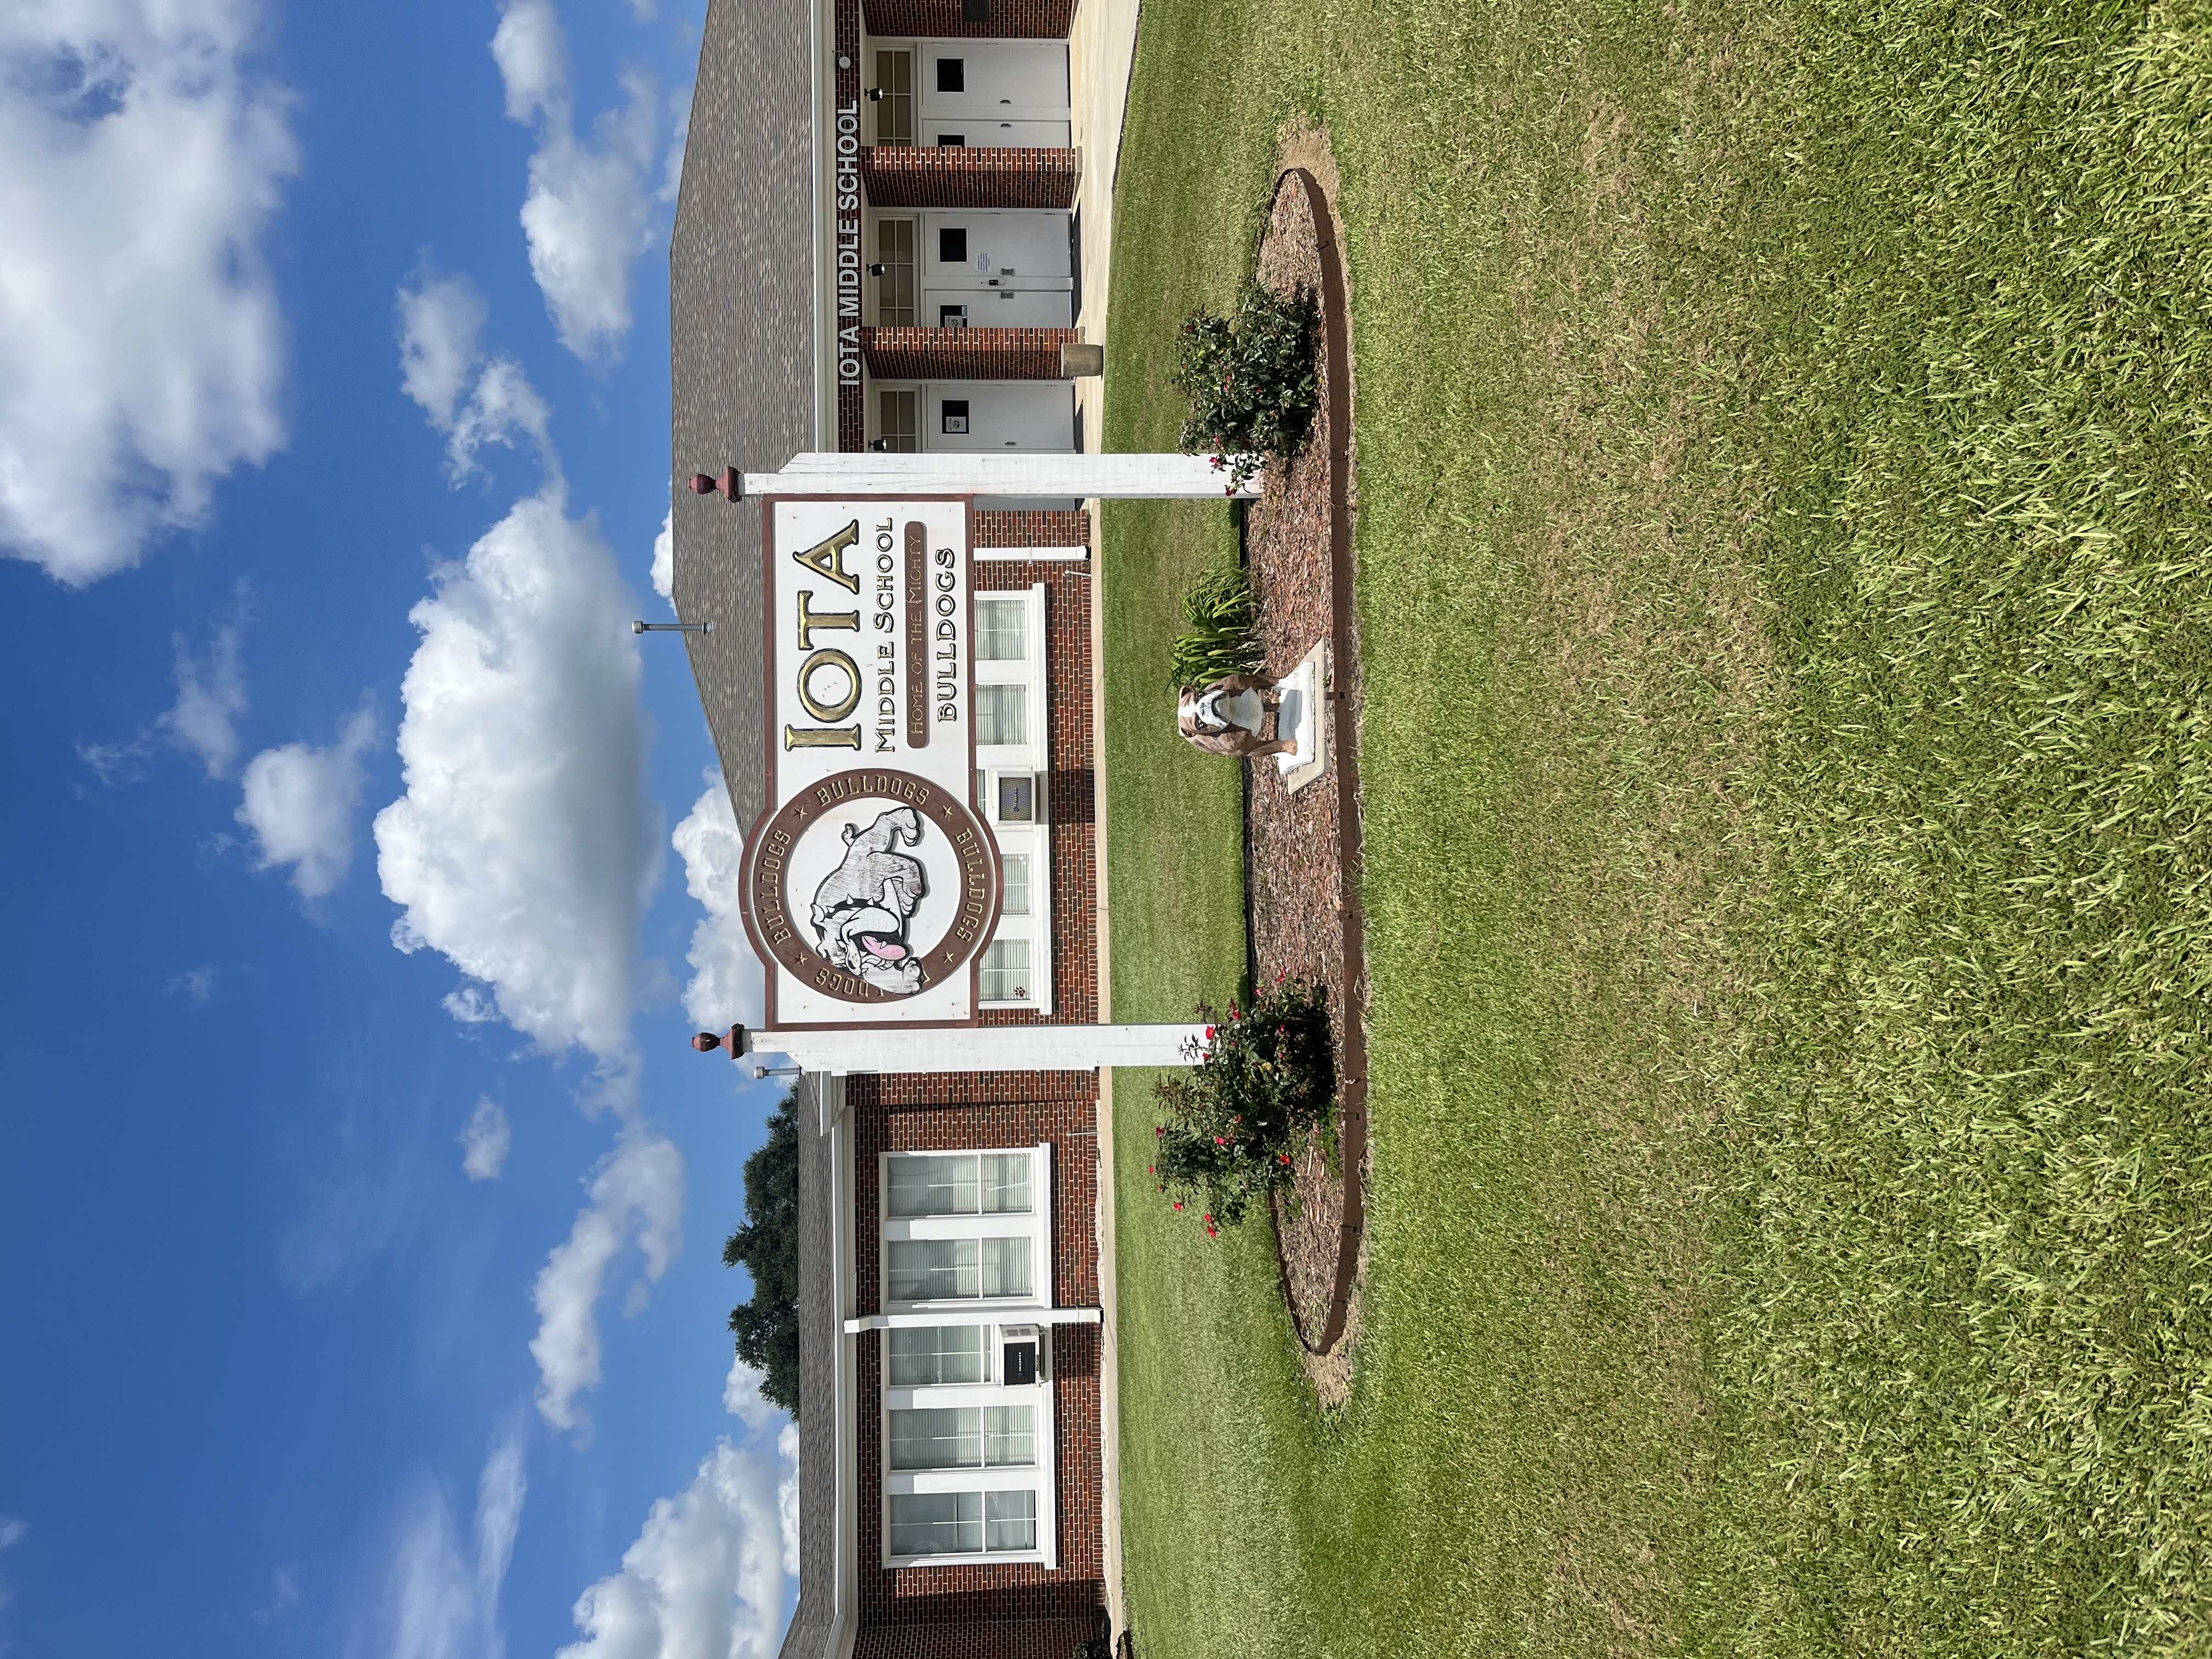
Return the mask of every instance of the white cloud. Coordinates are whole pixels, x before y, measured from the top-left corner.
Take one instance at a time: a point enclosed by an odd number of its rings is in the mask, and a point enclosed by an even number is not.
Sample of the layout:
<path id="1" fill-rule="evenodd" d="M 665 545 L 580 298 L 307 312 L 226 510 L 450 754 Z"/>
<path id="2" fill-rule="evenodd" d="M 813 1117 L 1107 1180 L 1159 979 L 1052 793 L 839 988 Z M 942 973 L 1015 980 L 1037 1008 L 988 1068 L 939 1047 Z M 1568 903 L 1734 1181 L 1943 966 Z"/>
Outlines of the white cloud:
<path id="1" fill-rule="evenodd" d="M 511 1558 L 526 1489 L 520 1438 L 509 1434 L 493 1447 L 479 1480 L 473 1560 L 442 1492 L 428 1479 L 419 1480 L 410 1497 L 392 1550 L 375 1649 L 389 1659 L 498 1659 L 505 1653 L 505 1635 L 497 1618 L 500 1594 Z"/>
<path id="2" fill-rule="evenodd" d="M 566 100 L 568 80 L 565 35 L 550 0 L 516 0 L 504 8 L 490 47 L 502 79 L 506 114 L 516 123 L 527 125 L 539 112 Z"/>
<path id="3" fill-rule="evenodd" d="M 673 130 L 664 162 L 662 184 L 656 194 L 656 201 L 672 207 L 678 199 L 684 158 L 688 143 L 689 129 L 696 86 L 685 86 L 669 94 L 669 106 Z"/>
<path id="4" fill-rule="evenodd" d="M 744 931 L 738 904 L 742 840 L 726 787 L 711 769 L 705 775 L 707 787 L 671 838 L 684 862 L 687 890 L 708 913 L 695 927 L 687 957 L 695 971 L 684 995 L 687 1015 L 701 1027 L 719 1030 L 733 1023 L 758 1024 L 764 1012 L 764 972 Z"/>
<path id="5" fill-rule="evenodd" d="M 301 1599 L 295 1571 L 287 1568 L 278 1568 L 272 1571 L 270 1599 L 263 1607 L 247 1615 L 253 1623 L 264 1626 L 272 1624 Z"/>
<path id="6" fill-rule="evenodd" d="M 197 757 L 211 781 L 228 775 L 241 747 L 235 724 L 248 706 L 239 648 L 246 606 L 243 594 L 234 603 L 232 618 L 218 628 L 204 657 L 195 654 L 183 635 L 173 636 L 175 704 L 126 743 L 79 744 L 78 754 L 109 785 L 138 777 L 159 747 L 171 747 Z"/>
<path id="7" fill-rule="evenodd" d="M 518 438 L 527 439 L 550 479 L 558 481 L 561 468 L 550 434 L 550 410 L 518 362 L 503 354 L 485 362 L 479 340 L 489 313 L 482 295 L 466 276 L 438 276 L 424 266 L 396 293 L 403 390 L 422 408 L 432 428 L 447 435 L 448 480 L 457 485 L 477 472 L 477 451 L 489 443 L 516 447 Z"/>
<path id="8" fill-rule="evenodd" d="M 647 793 L 643 764 L 650 732 L 639 697 L 640 665 L 629 624 L 635 603 L 592 519 L 569 520 L 557 486 L 521 501 L 458 562 L 434 573 L 435 592 L 410 613 L 422 637 L 403 684 L 404 715 L 398 738 L 407 793 L 377 815 L 374 830 L 384 892 L 404 910 L 393 932 L 403 951 L 431 945 L 489 992 L 501 1018 L 551 1052 L 580 1044 L 605 1061 L 627 1053 L 637 982 L 642 908 L 659 876 L 659 815 Z"/>
<path id="9" fill-rule="evenodd" d="M 781 1408 L 766 1400 L 760 1390 L 765 1374 L 735 1358 L 726 1379 L 722 1398 L 726 1411 L 740 1418 L 750 1432 L 757 1433 L 781 1413 Z"/>
<path id="10" fill-rule="evenodd" d="M 672 507 L 654 540 L 651 569 L 651 583 L 657 593 L 672 602 L 673 559 Z"/>
<path id="11" fill-rule="evenodd" d="M 514 449 L 518 434 L 527 438 L 550 477 L 557 480 L 561 469 L 550 435 L 550 410 L 515 361 L 502 355 L 486 365 L 467 404 L 459 410 L 450 432 L 447 452 L 450 478 L 457 484 L 476 472 L 477 451 L 486 444 L 497 443 Z"/>
<path id="12" fill-rule="evenodd" d="M 500 1176 L 513 1142 L 508 1118 L 498 1103 L 487 1096 L 480 1097 L 464 1128 L 459 1142 L 465 1148 L 464 1170 L 471 1182 L 495 1180 Z"/>
<path id="13" fill-rule="evenodd" d="M 29 1534 L 29 1524 L 19 1517 L 0 1514 L 0 1553 L 3 1553 L 19 1544 Z"/>
<path id="14" fill-rule="evenodd" d="M 562 1430 L 587 1428 L 589 1420 L 574 1406 L 577 1394 L 598 1385 L 601 1376 L 601 1348 L 596 1310 L 610 1266 L 632 1243 L 643 1257 L 642 1275 L 631 1288 L 629 1311 L 636 1311 L 648 1286 L 660 1279 L 680 1247 L 685 1169 L 675 1144 L 634 1121 L 625 1122 L 617 1146 L 594 1169 L 586 1206 L 578 1213 L 568 1239 L 553 1249 L 534 1283 L 532 1297 L 541 1323 L 530 1348 L 541 1370 L 537 1406 L 547 1423 Z"/>
<path id="15" fill-rule="evenodd" d="M 700 1466 L 695 1480 L 682 1493 L 654 1503 L 638 1538 L 623 1555 L 620 1571 L 592 1585 L 576 1602 L 573 1616 L 585 1639 L 561 1650 L 562 1659 L 766 1659 L 775 1652 L 782 1630 L 782 1603 L 787 1572 L 776 1489 L 778 1469 L 769 1461 L 722 1440 Z"/>
<path id="16" fill-rule="evenodd" d="M 491 46 L 503 80 L 507 116 L 538 131 L 538 146 L 530 162 L 528 191 L 521 214 L 532 269 L 563 345 L 581 359 L 603 362 L 617 356 L 631 325 L 630 267 L 651 241 L 654 226 L 644 180 L 653 159 L 659 93 L 651 77 L 634 70 L 621 76 L 627 106 L 602 112 L 588 141 L 577 137 L 570 97 L 564 36 L 550 0 L 507 0 Z"/>
<path id="17" fill-rule="evenodd" d="M 483 295 L 465 275 L 438 276 L 426 265 L 417 270 L 412 286 L 402 285 L 396 296 L 395 307 L 398 316 L 403 388 L 423 410 L 437 430 L 451 431 L 471 373 L 480 358 L 479 339 L 489 313 Z"/>
<path id="18" fill-rule="evenodd" d="M 165 988 L 168 994 L 182 994 L 196 1005 L 204 1006 L 211 998 L 218 982 L 220 969 L 216 964 L 209 963 L 198 966 L 171 978 Z"/>
<path id="19" fill-rule="evenodd" d="M 350 869 L 355 843 L 354 817 L 366 778 L 361 760 L 376 738 L 374 714 L 365 706 L 347 719 L 334 745 L 320 749 L 296 742 L 262 751 L 246 765 L 236 821 L 252 830 L 259 846 L 259 868 L 292 865 L 292 883 L 303 899 L 318 899 L 335 890 Z"/>
<path id="20" fill-rule="evenodd" d="M 458 1022 L 464 1024 L 489 1024 L 500 1019 L 498 1008 L 475 987 L 465 985 L 441 999 L 441 1006 Z"/>
<path id="21" fill-rule="evenodd" d="M 210 780 L 228 775 L 240 747 L 234 724 L 247 707 L 239 652 L 240 626 L 234 621 L 220 628 L 204 664 L 194 659 L 180 637 L 175 643 L 178 701 L 157 722 L 161 729 L 176 746 L 198 756 Z"/>
<path id="22" fill-rule="evenodd" d="M 278 301 L 259 246 L 298 157 L 288 125 L 289 93 L 246 66 L 261 28 L 260 8 L 250 0 L 54 0 L 0 8 L 0 223 L 7 226 L 0 280 L 0 546 L 76 586 L 134 564 L 157 535 L 205 520 L 214 483 L 239 465 L 264 462 L 285 439 L 278 396 L 284 356 Z"/>
<path id="23" fill-rule="evenodd" d="M 778 1436 L 777 1450 L 787 1468 L 778 1491 L 779 1510 L 784 1571 L 795 1578 L 799 1571 L 799 1486 L 797 1466 L 799 1438 L 796 1422 L 787 1420 Z"/>

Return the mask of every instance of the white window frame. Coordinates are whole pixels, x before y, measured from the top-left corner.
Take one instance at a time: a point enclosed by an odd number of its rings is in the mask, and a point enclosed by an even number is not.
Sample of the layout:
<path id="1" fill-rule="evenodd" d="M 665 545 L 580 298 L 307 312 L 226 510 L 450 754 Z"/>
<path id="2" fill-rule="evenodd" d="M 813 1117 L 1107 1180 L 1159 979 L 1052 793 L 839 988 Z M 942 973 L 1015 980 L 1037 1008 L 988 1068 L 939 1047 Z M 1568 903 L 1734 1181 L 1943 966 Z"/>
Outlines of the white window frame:
<path id="1" fill-rule="evenodd" d="M 974 660 L 975 685 L 1021 685 L 1027 690 L 1027 736 L 1018 744 L 986 744 L 979 742 L 975 750 L 976 767 L 988 771 L 1045 771 L 1048 763 L 1048 712 L 1047 693 L 1044 583 L 1038 583 L 1025 590 L 978 590 L 972 595 L 975 601 L 1022 602 L 1027 647 L 1024 659 L 1018 662 Z"/>
<path id="2" fill-rule="evenodd" d="M 1052 1265 L 1052 1146 L 1045 1142 L 1033 1147 L 933 1149 L 912 1153 L 888 1152 L 879 1155 L 879 1283 L 883 1288 L 882 1306 L 885 1312 L 927 1312 L 947 1314 L 945 1323 L 1023 1322 L 1020 1313 L 1049 1310 Z M 895 1218 L 888 1212 L 890 1160 L 905 1156 L 963 1155 L 1024 1155 L 1031 1158 L 1031 1210 L 1026 1214 L 984 1214 Z M 889 1246 L 896 1241 L 1024 1237 L 1031 1242 L 1032 1292 L 1028 1297 L 938 1298 L 913 1301 L 891 1298 Z"/>
<path id="3" fill-rule="evenodd" d="M 975 661 L 975 684 L 1020 684 L 1028 690 L 1029 740 L 1019 745 L 977 745 L 976 763 L 982 778 L 982 809 L 1002 854 L 1026 854 L 1030 866 L 1030 901 L 1028 916 L 1003 916 L 992 940 L 1025 939 L 1030 943 L 1030 995 L 1025 999 L 985 1000 L 982 1007 L 1029 1010 L 1049 1015 L 1055 1008 L 1053 957 L 1051 845 L 1048 796 L 1050 774 L 1045 583 L 1036 583 L 1026 590 L 976 591 L 975 601 L 1023 599 L 1027 649 L 1022 663 Z M 1002 824 L 997 817 L 998 778 L 1001 773 L 1028 773 L 1036 776 L 1035 821 L 1026 824 Z"/>
<path id="4" fill-rule="evenodd" d="M 1026 1561 L 1057 1567 L 1056 1432 L 1051 1358 L 1052 1326 L 1036 1317 L 1052 1307 L 1053 1146 L 1044 1142 L 1033 1147 L 929 1149 L 915 1153 L 887 1152 L 878 1156 L 879 1281 L 885 1293 L 880 1304 L 886 1312 L 933 1311 L 945 1326 L 979 1325 L 985 1328 L 985 1382 L 979 1384 L 891 1385 L 888 1332 L 880 1344 L 880 1544 L 884 1565 L 890 1568 Z M 1036 1462 L 1028 1468 L 993 1467 L 930 1471 L 892 1471 L 890 1413 L 897 1409 L 1030 1404 L 1036 1411 Z M 912 1237 L 1026 1237 L 1031 1240 L 1032 1295 L 1025 1298 L 976 1297 L 915 1302 L 889 1298 L 889 1243 Z M 893 1218 L 888 1214 L 890 1161 L 901 1156 L 955 1156 L 972 1151 L 979 1155 L 1030 1155 L 1031 1206 L 1027 1215 L 969 1215 Z M 1033 1549 L 897 1556 L 891 1552 L 891 1498 L 919 1494 L 1027 1491 L 1034 1494 L 1037 1544 Z M 1039 1373 L 1035 1384 L 1008 1386 L 1003 1382 L 1001 1358 L 1007 1328 L 1031 1324 L 1037 1328 Z"/>

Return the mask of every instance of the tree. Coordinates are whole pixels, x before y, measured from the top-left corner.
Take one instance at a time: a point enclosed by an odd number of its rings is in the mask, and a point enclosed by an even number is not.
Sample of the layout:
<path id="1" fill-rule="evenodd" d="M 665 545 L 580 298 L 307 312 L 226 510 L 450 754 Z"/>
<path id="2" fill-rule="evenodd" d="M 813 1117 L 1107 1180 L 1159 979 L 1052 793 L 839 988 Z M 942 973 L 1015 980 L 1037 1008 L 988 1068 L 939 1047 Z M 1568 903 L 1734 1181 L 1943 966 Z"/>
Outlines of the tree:
<path id="1" fill-rule="evenodd" d="M 798 1096 L 794 1089 L 769 1118 L 768 1142 L 747 1158 L 744 1171 L 747 1220 L 726 1239 L 722 1255 L 726 1267 L 744 1264 L 752 1279 L 753 1296 L 731 1311 L 727 1326 L 735 1335 L 738 1357 L 764 1374 L 762 1395 L 798 1417 L 799 1409 L 799 1345 L 797 1302 L 799 1285 Z"/>

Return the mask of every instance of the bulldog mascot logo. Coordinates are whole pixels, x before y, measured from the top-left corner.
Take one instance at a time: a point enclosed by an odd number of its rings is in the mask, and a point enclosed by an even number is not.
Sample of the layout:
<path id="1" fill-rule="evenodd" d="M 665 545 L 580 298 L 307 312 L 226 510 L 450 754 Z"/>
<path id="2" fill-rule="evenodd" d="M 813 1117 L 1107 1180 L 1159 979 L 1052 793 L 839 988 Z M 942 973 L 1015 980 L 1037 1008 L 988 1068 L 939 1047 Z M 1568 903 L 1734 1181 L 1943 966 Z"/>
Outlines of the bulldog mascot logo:
<path id="1" fill-rule="evenodd" d="M 830 963 L 878 988 L 898 995 L 914 993 L 921 987 L 921 965 L 907 937 L 909 921 L 929 887 L 922 863 L 898 848 L 920 844 L 924 832 L 916 811 L 903 806 L 882 811 L 865 830 L 849 823 L 842 828 L 846 850 L 842 862 L 816 888 L 809 915 L 821 954 Z"/>

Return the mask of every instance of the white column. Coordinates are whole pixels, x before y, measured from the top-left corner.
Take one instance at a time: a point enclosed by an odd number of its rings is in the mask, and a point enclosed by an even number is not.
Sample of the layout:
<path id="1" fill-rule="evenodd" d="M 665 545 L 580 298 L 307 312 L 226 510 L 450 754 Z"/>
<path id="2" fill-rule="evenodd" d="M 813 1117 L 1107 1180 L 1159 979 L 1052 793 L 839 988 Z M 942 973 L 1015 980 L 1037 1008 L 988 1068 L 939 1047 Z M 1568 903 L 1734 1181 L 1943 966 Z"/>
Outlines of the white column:
<path id="1" fill-rule="evenodd" d="M 892 453 L 872 452 L 806 452 L 795 455 L 780 473 L 744 473 L 742 488 L 747 498 L 777 493 L 841 495 L 953 495 L 1115 499 L 1218 499 L 1229 495 L 1226 471 L 1216 469 L 1208 457 L 1177 453 L 1100 454 L 1028 452 Z M 1261 494 L 1262 474 L 1255 472 L 1235 495 L 1254 499 Z"/>
<path id="2" fill-rule="evenodd" d="M 841 1075 L 858 1073 L 934 1073 L 1002 1070 L 1095 1070 L 1102 1067 L 1183 1066 L 1191 1062 L 1183 1045 L 1202 1039 L 1203 1027 L 1196 1024 L 1025 1024 L 945 1029 L 883 1027 L 850 1030 L 752 1030 L 747 1033 L 748 1057 L 781 1053 L 808 1072 Z"/>

